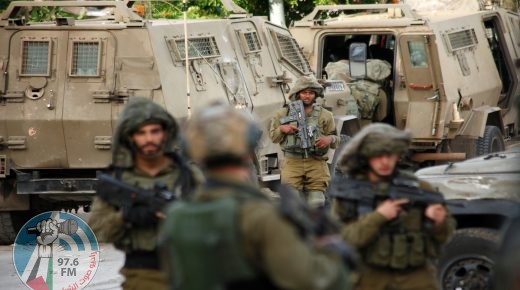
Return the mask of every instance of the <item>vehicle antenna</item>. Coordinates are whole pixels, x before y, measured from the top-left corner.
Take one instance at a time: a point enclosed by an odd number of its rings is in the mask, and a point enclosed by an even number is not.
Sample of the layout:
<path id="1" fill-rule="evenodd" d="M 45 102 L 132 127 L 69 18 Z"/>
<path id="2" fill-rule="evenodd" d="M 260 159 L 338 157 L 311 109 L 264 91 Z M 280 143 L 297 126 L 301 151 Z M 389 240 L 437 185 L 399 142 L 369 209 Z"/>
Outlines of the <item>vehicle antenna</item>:
<path id="1" fill-rule="evenodd" d="M 184 24 L 184 47 L 185 53 L 186 85 L 187 106 L 188 114 L 187 113 L 188 120 L 191 116 L 191 99 L 190 92 L 189 71 L 189 57 L 188 44 L 187 23 L 187 5 L 186 0 L 183 0 L 183 4 L 182 8 Z"/>

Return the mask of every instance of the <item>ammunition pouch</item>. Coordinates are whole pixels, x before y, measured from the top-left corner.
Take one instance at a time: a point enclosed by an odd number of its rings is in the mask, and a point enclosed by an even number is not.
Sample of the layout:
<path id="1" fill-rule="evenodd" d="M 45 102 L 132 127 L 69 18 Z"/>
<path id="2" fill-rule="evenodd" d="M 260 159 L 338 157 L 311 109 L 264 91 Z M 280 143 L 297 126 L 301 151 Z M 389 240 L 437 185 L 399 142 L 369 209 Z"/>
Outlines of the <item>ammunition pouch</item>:
<path id="1" fill-rule="evenodd" d="M 397 270 L 401 270 L 414 268 L 424 266 L 430 257 L 428 247 L 427 237 L 422 233 L 416 232 L 414 233 L 405 233 L 383 234 L 373 243 L 364 250 L 364 257 L 367 264 L 378 267 L 382 267 Z"/>
<path id="2" fill-rule="evenodd" d="M 286 153 L 291 154 L 295 156 L 304 156 L 306 152 L 311 156 L 321 157 L 327 154 L 329 147 L 323 148 L 319 148 L 314 145 L 319 137 L 323 136 L 322 128 L 321 130 L 318 120 L 322 110 L 322 107 L 316 104 L 313 109 L 312 115 L 306 119 L 309 133 L 310 144 L 313 144 L 307 149 L 302 149 L 301 146 L 302 142 L 299 137 L 295 134 L 290 134 L 285 136 L 284 140 L 280 143 L 282 150 Z"/>
<path id="3" fill-rule="evenodd" d="M 430 258 L 439 258 L 440 246 L 431 234 L 428 220 L 424 216 L 424 210 L 428 203 L 420 204 L 403 205 L 404 211 L 395 219 L 384 224 L 380 229 L 380 233 L 372 243 L 361 249 L 363 259 L 368 265 L 389 270 L 406 270 L 424 266 Z M 357 219 L 361 215 L 374 211 L 378 204 L 390 197 L 393 188 L 384 184 L 369 185 L 353 178 L 351 179 L 338 180 L 353 187 L 350 188 L 337 188 L 330 193 L 337 198 L 341 209 L 340 217 L 343 222 L 350 222 Z M 355 187 L 356 183 L 367 185 L 366 187 Z M 343 198 L 337 194 L 338 189 L 344 194 Z"/>

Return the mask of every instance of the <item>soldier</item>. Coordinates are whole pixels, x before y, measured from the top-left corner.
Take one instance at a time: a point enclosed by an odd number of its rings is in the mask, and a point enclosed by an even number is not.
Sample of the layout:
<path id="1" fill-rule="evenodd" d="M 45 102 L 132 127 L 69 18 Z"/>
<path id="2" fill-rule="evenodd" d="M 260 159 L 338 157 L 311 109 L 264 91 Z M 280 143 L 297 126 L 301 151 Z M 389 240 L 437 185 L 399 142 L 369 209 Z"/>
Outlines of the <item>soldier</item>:
<path id="1" fill-rule="evenodd" d="M 439 289 L 436 282 L 436 273 L 431 261 L 439 256 L 441 247 L 453 234 L 455 227 L 455 221 L 448 213 L 444 205 L 436 204 L 425 206 L 410 203 L 407 199 L 388 200 L 388 188 L 397 182 L 414 185 L 425 190 L 432 190 L 427 183 L 418 181 L 413 174 L 408 174 L 397 169 L 396 166 L 402 154 L 408 150 L 410 135 L 389 125 L 377 123 L 365 127 L 348 143 L 341 155 L 338 164 L 340 171 L 348 177 L 347 182 L 353 183 L 368 182 L 375 193 L 376 199 L 369 203 L 374 206 L 367 210 L 352 201 L 335 197 L 333 201 L 333 211 L 344 223 L 341 233 L 345 240 L 360 251 L 365 266 L 356 289 L 363 290 L 411 289 L 418 290 L 430 290 Z M 339 178 L 334 179 L 332 189 Z M 368 213 L 357 214 L 364 211 Z"/>
<path id="2" fill-rule="evenodd" d="M 293 135 L 298 131 L 298 127 L 292 123 L 288 124 L 281 124 L 280 119 L 288 115 L 288 108 L 285 107 L 276 113 L 271 122 L 270 133 L 270 137 L 274 143 L 279 143 L 284 153 L 284 163 L 282 168 L 281 179 L 283 183 L 290 184 L 301 192 L 306 193 L 306 199 L 309 205 L 315 207 L 323 206 L 325 202 L 325 197 L 324 193 L 330 180 L 330 173 L 326 162 L 328 149 L 335 148 L 339 145 L 340 138 L 336 134 L 335 124 L 332 113 L 316 103 L 316 97 L 323 97 L 323 88 L 313 76 L 303 76 L 296 81 L 294 86 L 289 93 L 289 97 L 291 101 L 302 100 L 306 117 L 307 127 L 315 128 L 310 141 L 311 145 L 310 149 L 302 149 L 294 145 L 299 141 Z"/>
<path id="3" fill-rule="evenodd" d="M 298 235 L 295 227 L 282 217 L 276 208 L 262 192 L 250 182 L 250 157 L 258 143 L 261 133 L 258 127 L 241 112 L 225 105 L 216 105 L 199 112 L 192 117 L 186 131 L 189 154 L 193 161 L 201 165 L 206 174 L 206 183 L 190 202 L 176 202 L 168 209 L 167 218 L 161 230 L 161 245 L 164 250 L 165 266 L 172 278 L 171 289 L 202 290 L 225 289 L 349 289 L 340 257 L 331 243 L 324 242 L 324 247 L 316 248 L 301 239 Z"/>
<path id="4" fill-rule="evenodd" d="M 113 156 L 111 167 L 112 175 L 126 183 L 146 189 L 152 188 L 158 181 L 167 186 L 170 191 L 185 194 L 189 191 L 193 181 L 189 169 L 178 155 L 174 151 L 174 145 L 178 132 L 178 126 L 173 117 L 160 106 L 147 99 L 135 97 L 126 105 L 120 116 L 114 137 Z M 94 197 L 89 224 L 99 240 L 107 242 L 113 242 L 117 248 L 125 252 L 125 263 L 121 271 L 126 280 L 122 285 L 124 289 L 167 289 L 166 278 L 159 268 L 156 243 L 159 219 L 164 217 L 163 213 L 143 204 L 133 204 L 129 207 L 119 208 L 98 197 Z"/>

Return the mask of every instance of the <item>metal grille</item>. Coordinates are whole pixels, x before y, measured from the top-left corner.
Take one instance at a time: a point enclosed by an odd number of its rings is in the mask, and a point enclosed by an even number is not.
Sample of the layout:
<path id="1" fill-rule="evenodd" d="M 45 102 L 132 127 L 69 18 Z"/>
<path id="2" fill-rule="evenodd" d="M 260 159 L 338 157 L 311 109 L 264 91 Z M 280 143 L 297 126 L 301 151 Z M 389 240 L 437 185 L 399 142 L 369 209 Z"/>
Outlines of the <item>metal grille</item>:
<path id="1" fill-rule="evenodd" d="M 49 71 L 48 69 L 49 61 L 49 41 L 23 41 L 23 47 L 22 74 L 27 75 L 47 75 Z"/>
<path id="2" fill-rule="evenodd" d="M 282 58 L 301 72 L 303 73 L 307 73 L 311 71 L 309 63 L 308 63 L 295 40 L 289 36 L 284 35 L 279 33 L 275 33 L 282 56 Z"/>
<path id="3" fill-rule="evenodd" d="M 99 54 L 99 42 L 74 42 L 73 47 L 72 62 L 71 75 L 76 76 L 98 76 Z"/>
<path id="4" fill-rule="evenodd" d="M 261 49 L 259 40 L 256 32 L 247 32 L 249 33 L 244 33 L 244 37 L 246 41 L 246 42 L 249 52 L 253 52 L 258 51 Z"/>
<path id="5" fill-rule="evenodd" d="M 196 59 L 206 57 L 215 57 L 220 55 L 216 42 L 215 37 L 203 37 L 201 38 L 192 38 L 188 39 L 188 54 L 189 59 Z M 181 60 L 185 60 L 185 48 L 184 39 L 179 39 L 174 41 Z"/>
<path id="6" fill-rule="evenodd" d="M 477 40 L 476 35 L 474 29 L 469 29 L 467 30 L 466 30 L 450 33 L 447 35 L 448 37 L 450 47 L 452 52 L 458 50 L 475 46 L 477 44 Z"/>

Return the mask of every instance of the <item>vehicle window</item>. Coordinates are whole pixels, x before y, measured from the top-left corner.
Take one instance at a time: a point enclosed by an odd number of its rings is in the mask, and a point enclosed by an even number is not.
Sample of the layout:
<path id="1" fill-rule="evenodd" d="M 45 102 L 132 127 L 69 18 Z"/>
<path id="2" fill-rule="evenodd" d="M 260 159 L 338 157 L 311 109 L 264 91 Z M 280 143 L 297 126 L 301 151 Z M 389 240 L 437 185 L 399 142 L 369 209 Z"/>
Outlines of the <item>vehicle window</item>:
<path id="1" fill-rule="evenodd" d="M 216 41 L 215 37 L 199 37 L 195 38 L 188 38 L 188 59 L 197 59 L 209 57 L 216 57 L 220 56 L 220 54 Z M 166 40 L 169 46 L 174 49 L 174 55 L 175 59 L 180 60 L 185 60 L 185 46 L 184 37 L 179 39 L 172 39 Z"/>
<path id="2" fill-rule="evenodd" d="M 246 53 L 250 53 L 257 52 L 261 50 L 261 47 L 259 39 L 257 33 L 253 31 L 254 32 L 249 32 L 241 33 L 241 40 L 245 49 Z"/>
<path id="3" fill-rule="evenodd" d="M 73 45 L 72 59 L 71 76 L 99 76 L 99 62 L 100 48 L 99 50 L 100 42 L 74 42 Z"/>
<path id="4" fill-rule="evenodd" d="M 50 48 L 49 50 L 50 42 L 48 41 L 23 41 L 22 46 L 22 60 L 21 75 L 38 75 L 43 76 L 49 75 L 49 68 Z"/>
<path id="5" fill-rule="evenodd" d="M 312 71 L 309 64 L 303 53 L 295 40 L 290 36 L 275 32 L 276 31 L 271 31 L 274 41 L 276 44 L 282 60 L 283 60 L 301 73 L 308 73 Z"/>
<path id="6" fill-rule="evenodd" d="M 413 68 L 427 68 L 428 66 L 426 54 L 425 44 L 424 41 L 409 41 L 408 43 L 408 47 L 410 56 L 410 60 Z"/>

